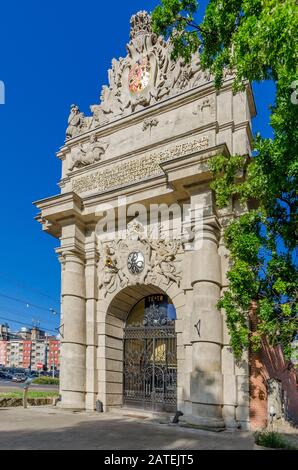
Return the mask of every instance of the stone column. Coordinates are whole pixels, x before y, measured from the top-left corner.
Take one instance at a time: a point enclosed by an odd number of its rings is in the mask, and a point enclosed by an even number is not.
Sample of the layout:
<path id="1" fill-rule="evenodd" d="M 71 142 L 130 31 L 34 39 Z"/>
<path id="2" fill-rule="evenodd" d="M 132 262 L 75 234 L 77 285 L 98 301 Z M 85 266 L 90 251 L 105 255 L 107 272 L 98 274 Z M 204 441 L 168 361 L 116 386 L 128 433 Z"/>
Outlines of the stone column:
<path id="1" fill-rule="evenodd" d="M 191 284 L 193 288 L 193 303 L 190 335 L 192 346 L 192 371 L 190 381 L 190 398 L 192 409 L 192 415 L 185 417 L 186 421 L 209 428 L 221 428 L 225 426 L 222 416 L 223 384 L 221 366 L 221 355 L 223 331 L 222 317 L 221 313 L 217 308 L 217 303 L 220 297 L 221 285 L 221 261 L 218 253 L 219 231 L 219 224 L 214 212 L 213 193 L 206 185 L 190 189 L 193 218 L 193 222 L 196 222 L 194 231 L 195 235 L 192 257 Z M 196 206 L 200 211 L 194 210 Z"/>
<path id="2" fill-rule="evenodd" d="M 62 302 L 63 324 L 62 331 L 63 337 L 61 343 L 61 382 L 60 389 L 62 396 L 62 408 L 85 409 L 85 388 L 86 366 L 86 323 L 85 278 L 85 266 L 83 257 L 79 251 L 74 250 L 72 251 L 63 251 L 60 259 L 62 263 Z"/>

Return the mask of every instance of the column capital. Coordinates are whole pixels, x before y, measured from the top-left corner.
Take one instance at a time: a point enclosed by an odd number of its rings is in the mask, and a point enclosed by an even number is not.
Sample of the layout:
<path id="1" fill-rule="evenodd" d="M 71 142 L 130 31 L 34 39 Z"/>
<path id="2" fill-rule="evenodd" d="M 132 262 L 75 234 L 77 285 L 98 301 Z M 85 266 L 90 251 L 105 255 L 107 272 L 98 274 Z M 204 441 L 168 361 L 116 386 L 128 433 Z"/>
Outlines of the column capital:
<path id="1" fill-rule="evenodd" d="M 60 247 L 55 250 L 56 254 L 58 255 L 58 259 L 61 264 L 64 265 L 68 262 L 76 262 L 82 264 L 84 264 L 85 260 L 85 255 L 84 251 L 80 248 L 76 247 Z"/>
<path id="2" fill-rule="evenodd" d="M 86 250 L 85 254 L 85 258 L 86 266 L 97 266 L 100 256 L 97 249 L 95 248 L 90 248 Z"/>
<path id="3" fill-rule="evenodd" d="M 206 241 L 211 241 L 218 245 L 221 237 L 221 226 L 218 218 L 214 215 L 211 216 L 198 218 L 196 219 L 192 219 L 192 231 L 194 235 L 194 242 L 196 243 Z M 201 247 L 197 247 L 197 249 Z"/>

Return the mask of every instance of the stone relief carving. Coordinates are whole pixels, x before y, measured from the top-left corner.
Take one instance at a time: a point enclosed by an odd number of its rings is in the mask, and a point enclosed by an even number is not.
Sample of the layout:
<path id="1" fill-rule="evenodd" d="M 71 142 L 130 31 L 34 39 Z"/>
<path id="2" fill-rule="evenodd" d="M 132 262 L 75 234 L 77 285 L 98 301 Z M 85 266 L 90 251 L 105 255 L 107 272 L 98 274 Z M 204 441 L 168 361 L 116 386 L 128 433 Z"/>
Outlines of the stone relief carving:
<path id="1" fill-rule="evenodd" d="M 182 273 L 181 269 L 177 265 L 176 257 L 183 244 L 179 241 L 153 240 L 149 241 L 151 247 L 152 257 L 151 255 L 150 265 L 151 269 L 150 274 L 150 280 L 155 283 L 158 283 L 160 278 L 164 278 L 168 284 L 172 281 L 180 287 L 180 283 L 182 279 Z"/>
<path id="2" fill-rule="evenodd" d="M 153 239 L 147 236 L 142 225 L 138 221 L 134 221 L 128 225 L 127 235 L 124 239 L 99 242 L 100 260 L 98 269 L 99 287 L 105 296 L 129 285 L 152 283 L 159 285 L 163 282 L 168 285 L 172 282 L 180 286 L 182 278 L 181 257 L 179 257 L 183 252 L 182 240 L 175 240 Z M 132 253 L 139 253 L 144 261 L 142 270 L 136 270 L 132 273 L 129 267 L 128 259 Z"/>
<path id="3" fill-rule="evenodd" d="M 101 264 L 101 268 L 99 272 L 99 288 L 105 290 L 105 295 L 108 293 L 113 293 L 118 287 L 118 286 L 123 288 L 128 285 L 129 279 L 125 272 L 122 258 L 118 256 L 119 247 L 112 243 L 110 244 L 102 244 L 101 248 L 101 259 L 103 262 L 99 264 Z"/>
<path id="4" fill-rule="evenodd" d="M 194 112 L 193 110 L 193 115 L 196 115 L 199 121 L 200 122 L 205 123 L 209 122 L 215 118 L 216 111 L 215 104 L 215 99 L 212 97 L 208 98 L 205 98 L 198 101 L 196 105 Z"/>
<path id="5" fill-rule="evenodd" d="M 97 162 L 101 160 L 102 155 L 104 155 L 109 145 L 106 143 L 97 140 L 96 135 L 92 134 L 88 143 L 86 144 L 81 144 L 77 147 L 73 148 L 71 152 L 71 160 L 70 171 L 72 171 L 76 168 L 80 168 L 91 164 Z"/>
<path id="6" fill-rule="evenodd" d="M 73 192 L 80 193 L 93 190 L 102 191 L 109 190 L 124 185 L 130 184 L 144 180 L 151 177 L 163 174 L 159 164 L 175 158 L 184 156 L 208 148 L 209 144 L 209 138 L 204 136 L 204 137 L 188 142 L 176 145 L 168 148 L 163 151 L 149 154 L 141 158 L 127 161 L 123 163 L 117 164 L 103 171 L 98 171 L 88 175 L 76 178 L 72 183 Z"/>
<path id="7" fill-rule="evenodd" d="M 142 10 L 131 18 L 131 26 L 130 41 L 127 47 L 128 54 L 125 58 L 113 59 L 111 68 L 108 72 L 109 84 L 102 87 L 100 104 L 91 107 L 92 117 L 85 117 L 75 106 L 71 113 L 69 127 L 67 131 L 67 139 L 74 137 L 87 129 L 104 125 L 111 121 L 144 108 L 210 81 L 212 78 L 209 72 L 201 70 L 199 53 L 194 54 L 190 63 L 185 63 L 181 58 L 174 62 L 171 58 L 171 46 L 169 41 L 165 41 L 163 37 L 157 37 L 152 31 L 150 14 Z"/>
<path id="8" fill-rule="evenodd" d="M 92 118 L 90 120 L 90 127 L 91 129 L 102 126 L 108 123 L 110 121 L 109 120 L 105 114 L 103 109 L 102 106 L 98 105 L 93 105 L 90 107 L 92 114 Z"/>
<path id="9" fill-rule="evenodd" d="M 152 127 L 157 127 L 159 123 L 158 119 L 145 119 L 142 127 L 143 131 L 146 131 L 148 129 L 152 130 Z"/>

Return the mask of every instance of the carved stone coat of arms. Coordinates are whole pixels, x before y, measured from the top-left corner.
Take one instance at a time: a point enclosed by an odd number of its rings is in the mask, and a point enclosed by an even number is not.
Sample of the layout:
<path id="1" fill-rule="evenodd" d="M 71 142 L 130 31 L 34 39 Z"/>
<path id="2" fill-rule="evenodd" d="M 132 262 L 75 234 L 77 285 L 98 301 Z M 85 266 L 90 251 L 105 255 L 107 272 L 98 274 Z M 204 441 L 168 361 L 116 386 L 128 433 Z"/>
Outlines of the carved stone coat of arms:
<path id="1" fill-rule="evenodd" d="M 179 255 L 183 253 L 182 241 L 178 240 L 172 240 L 152 239 L 144 234 L 141 224 L 133 222 L 128 228 L 127 237 L 123 239 L 99 242 L 100 259 L 98 271 L 99 287 L 103 292 L 105 297 L 108 293 L 113 293 L 130 285 L 139 285 L 152 283 L 158 286 L 162 282 L 168 285 L 172 282 L 179 286 L 182 279 L 182 273 L 181 260 Z"/>

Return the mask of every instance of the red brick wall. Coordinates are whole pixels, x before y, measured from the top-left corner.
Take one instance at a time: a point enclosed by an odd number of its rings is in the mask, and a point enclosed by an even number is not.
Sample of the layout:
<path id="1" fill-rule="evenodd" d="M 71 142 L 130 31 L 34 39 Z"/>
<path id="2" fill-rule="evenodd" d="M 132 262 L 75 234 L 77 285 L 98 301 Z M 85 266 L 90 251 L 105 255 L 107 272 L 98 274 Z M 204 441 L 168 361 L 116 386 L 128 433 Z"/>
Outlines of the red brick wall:
<path id="1" fill-rule="evenodd" d="M 261 352 L 255 353 L 250 352 L 250 421 L 252 430 L 257 430 L 266 427 L 267 423 L 267 379 L 276 379 L 280 381 L 284 395 L 286 398 L 285 405 L 287 414 L 290 418 L 298 423 L 298 388 L 295 369 L 291 365 L 290 361 L 285 361 L 281 348 L 277 347 L 273 348 L 269 346 L 267 342 L 263 341 Z M 255 318 L 252 316 L 252 329 L 255 325 Z"/>

